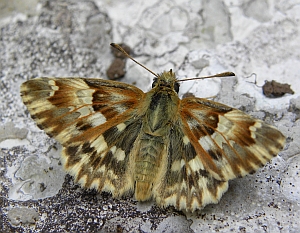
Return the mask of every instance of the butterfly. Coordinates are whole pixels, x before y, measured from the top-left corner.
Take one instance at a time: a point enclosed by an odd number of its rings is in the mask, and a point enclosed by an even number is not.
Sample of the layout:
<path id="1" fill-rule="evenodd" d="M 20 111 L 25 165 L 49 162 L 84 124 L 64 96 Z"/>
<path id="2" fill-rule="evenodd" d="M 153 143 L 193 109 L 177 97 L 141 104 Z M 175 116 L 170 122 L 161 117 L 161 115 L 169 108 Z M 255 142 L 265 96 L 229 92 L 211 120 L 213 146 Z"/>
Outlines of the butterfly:
<path id="1" fill-rule="evenodd" d="M 272 126 L 250 116 L 239 110 L 204 98 L 188 97 L 182 99 L 178 98 L 179 82 L 171 69 L 160 74 L 152 73 L 156 76 L 149 92 L 145 93 L 135 86 L 115 81 L 87 78 L 38 78 L 27 81 L 21 85 L 21 96 L 31 116 L 42 130 L 62 144 L 63 148 L 61 160 L 66 171 L 75 177 L 75 181 L 84 187 L 109 192 L 116 198 L 133 194 L 136 200 L 141 201 L 154 200 L 161 207 L 173 206 L 177 209 L 192 212 L 211 203 L 217 203 L 228 188 L 228 181 L 254 172 L 269 161 L 283 149 L 285 138 L 282 133 Z"/>

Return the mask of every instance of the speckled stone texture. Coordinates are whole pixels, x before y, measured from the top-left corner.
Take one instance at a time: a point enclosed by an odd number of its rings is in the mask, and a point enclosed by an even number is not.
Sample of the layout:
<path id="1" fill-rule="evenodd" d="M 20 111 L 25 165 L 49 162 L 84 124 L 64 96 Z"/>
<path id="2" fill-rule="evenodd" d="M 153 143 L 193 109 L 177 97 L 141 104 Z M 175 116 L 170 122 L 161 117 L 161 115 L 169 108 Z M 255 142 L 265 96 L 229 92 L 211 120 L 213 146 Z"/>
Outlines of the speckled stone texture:
<path id="1" fill-rule="evenodd" d="M 11 1 L 0 1 L 0 99 L 0 161 L 1 167 L 0 232 L 282 232 L 299 232 L 300 206 L 300 148 L 300 89 L 300 42 L 300 1 L 267 0 L 241 1 L 194 0 L 126 1 L 117 0 L 109 1 L 96 0 L 92 1 L 58 0 L 27 1 L 15 0 Z M 153 202 L 139 203 L 132 198 L 113 199 L 110 194 L 81 189 L 63 170 L 59 160 L 61 146 L 38 128 L 28 114 L 19 95 L 20 84 L 28 79 L 39 76 L 106 77 L 106 70 L 114 59 L 109 45 L 112 42 L 127 44 L 132 50 L 132 56 L 155 72 L 160 73 L 165 70 L 173 69 L 179 78 L 203 76 L 225 71 L 233 71 L 237 77 L 191 81 L 182 83 L 180 95 L 190 92 L 199 97 L 212 97 L 217 101 L 240 109 L 277 127 L 287 138 L 286 148 L 267 165 L 254 174 L 230 181 L 230 187 L 218 204 L 209 206 L 192 214 L 176 211 L 172 208 L 160 209 Z M 126 76 L 121 81 L 136 85 L 145 92 L 151 87 L 152 75 L 132 62 L 126 61 Z M 278 98 L 268 98 L 261 93 L 265 80 L 289 84 L 295 93 Z"/>

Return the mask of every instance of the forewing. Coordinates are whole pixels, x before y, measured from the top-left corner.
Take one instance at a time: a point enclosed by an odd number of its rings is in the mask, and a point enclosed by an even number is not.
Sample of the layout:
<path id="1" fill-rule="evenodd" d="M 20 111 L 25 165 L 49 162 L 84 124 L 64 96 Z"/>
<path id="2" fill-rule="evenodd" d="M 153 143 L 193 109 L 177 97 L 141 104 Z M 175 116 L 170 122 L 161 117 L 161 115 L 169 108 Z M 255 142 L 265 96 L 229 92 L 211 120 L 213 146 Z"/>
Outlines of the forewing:
<path id="1" fill-rule="evenodd" d="M 167 156 L 167 167 L 164 175 L 157 185 L 154 188 L 154 196 L 157 202 L 161 206 L 173 206 L 177 209 L 192 212 L 197 209 L 202 209 L 205 205 L 218 202 L 223 194 L 228 188 L 228 182 L 215 179 L 205 168 L 200 158 L 195 149 L 183 132 L 181 123 L 179 120 L 170 132 L 170 136 L 168 146 L 165 152 L 165 156 Z"/>
<path id="2" fill-rule="evenodd" d="M 79 141 L 83 141 L 100 135 L 108 129 L 125 121 L 132 117 L 139 115 L 139 103 L 144 99 L 144 93 L 136 87 L 123 83 L 105 80 L 97 79 L 69 78 L 38 78 L 27 81 L 21 85 L 21 96 L 32 117 L 37 123 L 39 127 L 45 131 L 48 135 L 53 137 L 63 145 L 67 146 L 70 142 Z"/>
<path id="3" fill-rule="evenodd" d="M 93 187 L 99 190 L 109 191 L 118 196 L 133 188 L 133 182 L 129 179 L 126 185 L 121 185 L 121 179 L 125 179 L 132 166 L 129 156 L 130 148 L 136 139 L 141 127 L 141 118 L 140 105 L 144 98 L 144 93 L 136 87 L 118 82 L 96 79 L 70 78 L 37 78 L 23 83 L 21 87 L 21 96 L 31 115 L 41 129 L 61 143 L 64 147 L 62 155 L 62 160 L 67 171 L 75 176 L 76 181 L 80 182 L 84 187 Z"/>
<path id="4" fill-rule="evenodd" d="M 285 143 L 285 137 L 275 128 L 267 124 L 260 120 L 255 119 L 239 110 L 211 101 L 205 99 L 195 98 L 186 98 L 181 101 L 180 116 L 182 121 L 184 134 L 187 135 L 188 139 L 194 147 L 198 156 L 203 164 L 205 169 L 209 171 L 215 179 L 225 181 L 251 173 L 255 171 L 260 167 L 265 164 L 282 150 Z"/>

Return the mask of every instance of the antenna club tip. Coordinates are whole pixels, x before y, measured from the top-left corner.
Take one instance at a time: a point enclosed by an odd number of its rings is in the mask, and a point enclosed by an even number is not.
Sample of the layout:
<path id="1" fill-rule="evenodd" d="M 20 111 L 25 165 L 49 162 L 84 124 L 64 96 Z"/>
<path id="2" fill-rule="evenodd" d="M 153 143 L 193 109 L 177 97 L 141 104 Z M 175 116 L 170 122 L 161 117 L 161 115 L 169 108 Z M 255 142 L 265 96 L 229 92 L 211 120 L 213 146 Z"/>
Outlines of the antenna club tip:
<path id="1" fill-rule="evenodd" d="M 235 73 L 228 71 L 226 72 L 221 73 L 211 76 L 214 77 L 222 77 L 235 76 Z"/>

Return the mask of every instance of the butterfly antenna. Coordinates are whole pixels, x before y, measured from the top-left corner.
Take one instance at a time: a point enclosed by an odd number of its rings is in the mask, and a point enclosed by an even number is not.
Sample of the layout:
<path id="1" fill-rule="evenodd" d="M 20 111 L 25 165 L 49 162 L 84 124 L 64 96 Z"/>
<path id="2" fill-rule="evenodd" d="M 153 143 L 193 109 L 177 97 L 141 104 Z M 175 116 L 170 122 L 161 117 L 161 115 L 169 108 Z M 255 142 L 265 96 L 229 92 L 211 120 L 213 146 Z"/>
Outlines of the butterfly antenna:
<path id="1" fill-rule="evenodd" d="M 119 45 L 115 43 L 111 43 L 110 45 L 114 48 L 118 50 L 124 54 L 126 56 L 139 65 L 154 75 L 154 76 L 159 77 L 159 75 L 155 73 L 142 64 L 138 62 L 132 57 Z"/>
<path id="2" fill-rule="evenodd" d="M 209 78 L 222 77 L 234 76 L 236 75 L 232 72 L 225 72 L 217 74 L 211 76 L 207 76 L 201 77 L 191 78 L 178 80 L 178 82 L 181 81 L 179 82 L 186 81 L 200 79 L 205 79 Z"/>

